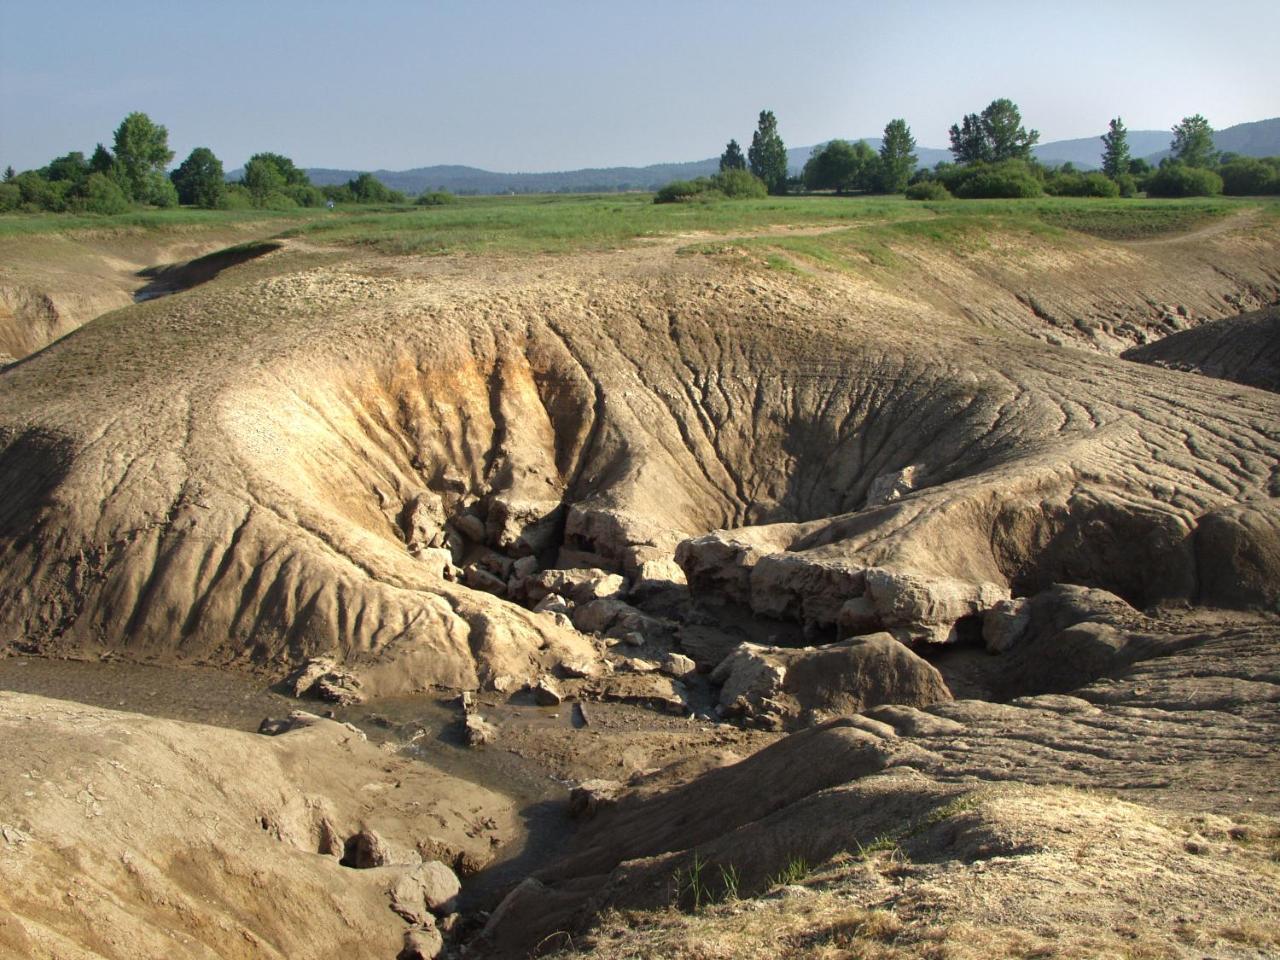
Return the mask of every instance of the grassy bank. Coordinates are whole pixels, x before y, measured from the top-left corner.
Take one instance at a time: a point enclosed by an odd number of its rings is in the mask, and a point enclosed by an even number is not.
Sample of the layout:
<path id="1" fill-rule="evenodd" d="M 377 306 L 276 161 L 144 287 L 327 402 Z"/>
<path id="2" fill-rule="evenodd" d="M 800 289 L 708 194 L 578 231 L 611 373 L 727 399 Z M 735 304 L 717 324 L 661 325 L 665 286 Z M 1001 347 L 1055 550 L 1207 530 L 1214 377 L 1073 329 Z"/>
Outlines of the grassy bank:
<path id="1" fill-rule="evenodd" d="M 499 253 L 516 255 L 606 249 L 654 238 L 742 233 L 781 227 L 809 228 L 872 225 L 937 240 L 955 240 L 976 229 L 1017 228 L 1035 231 L 1077 231 L 1112 240 L 1142 239 L 1186 232 L 1238 211 L 1262 207 L 1273 218 L 1280 217 L 1280 201 L 1225 198 L 1177 200 L 1121 200 L 1065 198 L 914 203 L 898 197 L 800 196 L 741 201 L 655 205 L 648 194 L 564 195 L 462 198 L 455 203 L 433 207 L 397 206 L 277 211 L 206 211 L 190 209 L 142 211 L 109 217 L 30 214 L 0 215 L 0 238 L 25 235 L 165 231 L 254 223 L 279 226 L 279 237 L 303 237 L 316 243 L 363 246 L 391 254 Z"/>

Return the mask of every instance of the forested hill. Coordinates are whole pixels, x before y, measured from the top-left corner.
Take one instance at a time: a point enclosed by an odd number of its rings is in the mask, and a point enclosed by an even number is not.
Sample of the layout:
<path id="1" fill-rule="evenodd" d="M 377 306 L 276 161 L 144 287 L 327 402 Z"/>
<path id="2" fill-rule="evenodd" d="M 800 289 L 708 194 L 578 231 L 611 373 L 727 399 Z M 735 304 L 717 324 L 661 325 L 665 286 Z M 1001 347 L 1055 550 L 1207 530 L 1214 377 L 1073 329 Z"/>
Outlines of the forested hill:
<path id="1" fill-rule="evenodd" d="M 701 160 L 634 167 L 590 168 L 566 171 L 531 173 L 505 173 L 458 165 L 439 165 L 400 171 L 377 170 L 372 173 L 389 188 L 412 194 L 441 189 L 460 194 L 599 192 L 654 189 L 673 180 L 710 175 L 718 170 L 718 157 Z M 1215 133 L 1215 143 L 1220 150 L 1236 152 L 1248 156 L 1280 156 L 1280 117 L 1228 127 Z M 1050 164 L 1072 163 L 1081 168 L 1096 168 L 1100 162 L 1102 146 L 1100 136 L 1039 144 L 1033 151 L 1038 160 Z M 1129 130 L 1130 155 L 1157 160 L 1166 154 L 1171 137 L 1170 131 Z M 343 184 L 363 171 L 310 167 L 307 172 L 315 185 Z M 788 149 L 788 166 L 791 174 L 798 174 L 812 151 L 823 144 Z M 929 167 L 952 157 L 949 150 L 919 146 L 916 151 L 921 165 Z M 866 142 L 878 151 L 881 139 L 867 136 Z M 229 180 L 239 175 L 233 171 Z"/>

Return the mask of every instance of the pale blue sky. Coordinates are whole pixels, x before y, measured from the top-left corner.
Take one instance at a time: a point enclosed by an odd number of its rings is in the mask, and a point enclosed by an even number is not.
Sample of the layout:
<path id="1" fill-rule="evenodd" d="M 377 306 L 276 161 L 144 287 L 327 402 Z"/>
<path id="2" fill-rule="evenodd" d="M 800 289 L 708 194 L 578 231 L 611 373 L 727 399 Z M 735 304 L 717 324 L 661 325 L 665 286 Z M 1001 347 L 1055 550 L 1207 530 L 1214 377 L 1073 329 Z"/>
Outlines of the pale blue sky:
<path id="1" fill-rule="evenodd" d="M 1165 129 L 1192 112 L 1204 113 L 1217 128 L 1280 115 L 1280 2 L 1270 1 L 1061 2 L 819 2 L 812 0 L 643 2 L 379 0 L 340 3 L 329 0 L 167 0 L 60 0 L 55 4 L 0 0 L 0 163 L 32 168 L 72 149 L 91 150 L 132 109 L 166 125 L 179 160 L 195 145 L 210 146 L 230 170 L 261 149 L 285 153 L 304 166 L 401 169 L 444 162 L 526 171 L 690 160 L 717 154 L 730 136 L 747 141 L 760 108 L 774 109 L 785 141 L 797 147 L 839 136 L 874 136 L 895 116 L 906 117 L 921 145 L 946 147 L 948 124 L 1002 96 L 1013 98 L 1044 141 L 1098 135 L 1118 113 L 1131 129 Z"/>

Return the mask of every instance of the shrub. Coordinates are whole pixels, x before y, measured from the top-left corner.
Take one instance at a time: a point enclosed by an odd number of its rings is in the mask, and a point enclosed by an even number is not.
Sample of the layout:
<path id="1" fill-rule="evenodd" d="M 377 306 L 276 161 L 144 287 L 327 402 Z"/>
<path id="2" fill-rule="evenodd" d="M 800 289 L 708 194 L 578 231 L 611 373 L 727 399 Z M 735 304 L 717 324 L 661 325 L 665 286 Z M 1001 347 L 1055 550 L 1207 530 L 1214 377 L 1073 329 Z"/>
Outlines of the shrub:
<path id="1" fill-rule="evenodd" d="M 924 201 L 929 200 L 935 201 L 952 199 L 952 195 L 945 185 L 937 181 L 921 180 L 907 187 L 905 194 L 907 199 Z"/>
<path id="2" fill-rule="evenodd" d="M 219 204 L 220 209 L 242 210 L 251 208 L 255 206 L 253 195 L 243 184 L 237 183 L 228 184 Z"/>
<path id="3" fill-rule="evenodd" d="M 1117 183 L 1103 174 L 1094 172 L 1085 174 L 1077 173 L 1062 173 L 1053 178 L 1046 186 L 1047 192 L 1058 196 L 1114 198 L 1120 196 L 1120 189 Z"/>
<path id="4" fill-rule="evenodd" d="M 85 211 L 91 213 L 109 215 L 124 213 L 130 209 L 130 204 L 122 189 L 113 179 L 101 173 L 91 173 L 85 183 L 81 202 Z"/>
<path id="5" fill-rule="evenodd" d="M 415 202 L 418 206 L 430 206 L 445 205 L 457 202 L 456 196 L 451 193 L 444 191 L 426 192 L 419 196 Z"/>
<path id="6" fill-rule="evenodd" d="M 176 186 L 162 170 L 148 172 L 142 176 L 141 181 L 144 191 L 144 195 L 136 197 L 141 201 L 162 208 L 176 207 L 180 204 Z"/>
<path id="7" fill-rule="evenodd" d="M 730 169 L 720 172 L 709 179 L 713 189 L 732 199 L 753 199 L 764 198 L 769 194 L 765 182 L 744 169 Z"/>
<path id="8" fill-rule="evenodd" d="M 16 210 L 21 205 L 22 197 L 20 188 L 15 183 L 0 183 L 0 213 L 10 212 Z"/>
<path id="9" fill-rule="evenodd" d="M 699 199 L 705 199 L 711 183 L 706 177 L 691 181 L 677 180 L 663 186 L 655 193 L 654 203 L 666 203 L 687 202 Z"/>
<path id="10" fill-rule="evenodd" d="M 1009 160 L 992 164 L 977 163 L 951 169 L 939 175 L 943 183 L 954 196 L 968 199 L 1009 198 L 1039 197 L 1043 192 L 1038 171 L 1025 161 Z"/>
<path id="11" fill-rule="evenodd" d="M 1176 162 L 1163 164 L 1147 181 L 1147 194 L 1152 197 L 1174 198 L 1183 197 L 1212 196 L 1221 194 L 1223 189 L 1223 179 L 1216 173 L 1207 169 L 1192 167 Z"/>
<path id="12" fill-rule="evenodd" d="M 1138 183 L 1136 179 L 1132 174 L 1126 173 L 1122 173 L 1115 180 L 1119 193 L 1119 197 L 1130 198 L 1137 196 L 1139 189 Z"/>
<path id="13" fill-rule="evenodd" d="M 36 171 L 28 171 L 17 175 L 11 183 L 19 189 L 22 203 L 27 209 L 60 212 L 66 210 L 66 200 L 68 191 L 72 185 L 69 181 L 47 181 Z"/>
<path id="14" fill-rule="evenodd" d="M 747 171 L 734 169 L 722 172 L 710 177 L 701 177 L 691 181 L 677 180 L 663 186 L 655 194 L 654 203 L 675 203 L 696 201 L 705 202 L 721 199 L 741 199 L 762 198 L 768 195 L 768 188 L 761 179 Z"/>
<path id="15" fill-rule="evenodd" d="M 355 202 L 355 198 L 347 184 L 339 184 L 337 185 L 325 185 L 320 188 L 322 193 L 327 201 L 331 200 L 336 203 L 350 203 Z"/>
<path id="16" fill-rule="evenodd" d="M 325 205 L 326 199 L 320 189 L 309 184 L 301 184 L 286 187 L 283 193 L 301 207 L 318 207 Z"/>
<path id="17" fill-rule="evenodd" d="M 1280 194 L 1280 158 L 1270 158 L 1262 159 L 1247 157 L 1238 157 L 1222 165 L 1218 171 L 1223 181 L 1223 194 L 1242 196 L 1273 194 Z"/>

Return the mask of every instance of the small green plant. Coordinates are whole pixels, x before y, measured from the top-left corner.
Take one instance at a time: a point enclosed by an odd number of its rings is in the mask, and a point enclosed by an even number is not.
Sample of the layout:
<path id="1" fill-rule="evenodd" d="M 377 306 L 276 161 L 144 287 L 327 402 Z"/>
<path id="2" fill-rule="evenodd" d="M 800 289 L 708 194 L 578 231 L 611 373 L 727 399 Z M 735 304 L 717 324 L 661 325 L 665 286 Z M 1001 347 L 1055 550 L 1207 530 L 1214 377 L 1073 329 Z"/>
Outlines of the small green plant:
<path id="1" fill-rule="evenodd" d="M 721 865 L 719 869 L 722 887 L 722 900 L 730 901 L 738 899 L 739 893 L 740 875 L 737 867 L 731 864 L 727 866 Z"/>
<path id="2" fill-rule="evenodd" d="M 707 863 L 699 854 L 695 852 L 687 867 L 682 869 L 677 869 L 673 877 L 676 888 L 676 898 L 678 903 L 689 902 L 694 913 L 702 909 L 703 903 L 710 903 L 709 890 L 703 875 Z"/>
<path id="3" fill-rule="evenodd" d="M 868 844 L 857 843 L 856 860 L 866 860 L 876 853 L 887 852 L 894 855 L 902 853 L 898 837 L 885 834 L 875 837 Z"/>
<path id="4" fill-rule="evenodd" d="M 799 883 L 811 872 L 811 866 L 806 859 L 800 856 L 794 856 L 788 862 L 786 866 L 769 880 L 770 886 L 782 886 Z"/>

